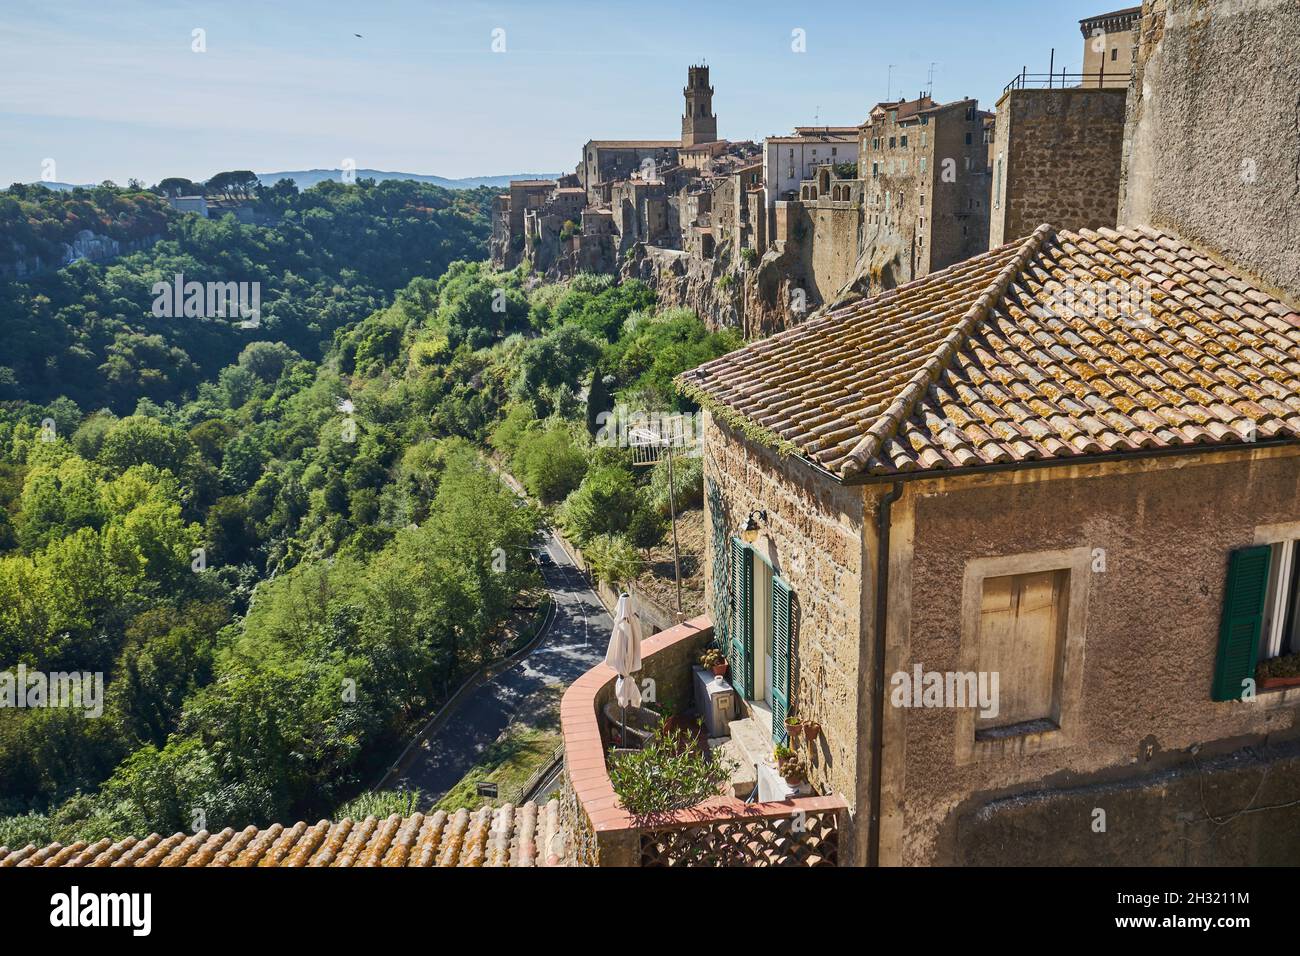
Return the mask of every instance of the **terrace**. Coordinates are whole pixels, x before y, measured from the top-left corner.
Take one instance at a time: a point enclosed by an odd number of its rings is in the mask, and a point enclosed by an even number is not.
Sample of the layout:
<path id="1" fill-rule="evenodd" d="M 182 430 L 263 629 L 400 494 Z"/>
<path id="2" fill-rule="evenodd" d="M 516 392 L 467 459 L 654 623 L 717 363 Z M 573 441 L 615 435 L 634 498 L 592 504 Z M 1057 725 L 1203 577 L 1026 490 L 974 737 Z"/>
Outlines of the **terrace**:
<path id="1" fill-rule="evenodd" d="M 841 796 L 799 796 L 773 802 L 749 802 L 723 793 L 687 809 L 641 817 L 628 812 L 615 792 L 606 761 L 618 738 L 618 723 L 606 718 L 606 706 L 613 698 L 616 673 L 601 663 L 570 685 L 560 708 L 565 751 L 565 768 L 561 812 L 570 837 L 570 864 L 593 866 L 833 866 L 839 864 L 839 831 L 847 822 L 848 805 Z M 647 638 L 642 645 L 643 666 L 637 680 L 654 680 L 658 699 L 691 700 L 692 667 L 713 638 L 713 627 L 707 616 L 701 616 Z"/>

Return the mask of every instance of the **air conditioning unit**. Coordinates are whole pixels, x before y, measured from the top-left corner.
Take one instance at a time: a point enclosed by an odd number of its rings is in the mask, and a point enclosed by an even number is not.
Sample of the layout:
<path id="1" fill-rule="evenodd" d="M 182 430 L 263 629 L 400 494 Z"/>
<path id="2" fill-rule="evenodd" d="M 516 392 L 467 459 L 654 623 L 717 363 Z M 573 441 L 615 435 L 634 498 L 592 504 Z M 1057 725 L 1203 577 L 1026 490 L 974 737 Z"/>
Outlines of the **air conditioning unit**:
<path id="1" fill-rule="evenodd" d="M 695 705 L 702 718 L 707 735 L 711 738 L 730 736 L 729 724 L 737 715 L 737 701 L 735 689 L 722 677 L 716 677 L 710 672 L 696 666 L 693 671 Z"/>

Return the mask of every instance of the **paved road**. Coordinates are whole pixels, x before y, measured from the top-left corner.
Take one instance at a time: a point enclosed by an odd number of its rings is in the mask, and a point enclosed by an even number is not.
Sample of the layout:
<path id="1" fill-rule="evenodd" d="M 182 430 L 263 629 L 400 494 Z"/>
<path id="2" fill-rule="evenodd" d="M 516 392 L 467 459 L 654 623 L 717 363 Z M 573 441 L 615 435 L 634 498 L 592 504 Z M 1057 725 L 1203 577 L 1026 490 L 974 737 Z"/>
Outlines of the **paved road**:
<path id="1" fill-rule="evenodd" d="M 542 571 L 557 609 L 545 639 L 528 657 L 472 692 L 435 736 L 416 747 L 392 788 L 418 788 L 428 805 L 437 801 L 467 773 L 512 720 L 526 717 L 531 709 L 544 707 L 550 700 L 538 692 L 548 685 L 566 686 L 603 658 L 613 624 L 603 605 L 548 530 L 544 545 L 556 564 Z"/>

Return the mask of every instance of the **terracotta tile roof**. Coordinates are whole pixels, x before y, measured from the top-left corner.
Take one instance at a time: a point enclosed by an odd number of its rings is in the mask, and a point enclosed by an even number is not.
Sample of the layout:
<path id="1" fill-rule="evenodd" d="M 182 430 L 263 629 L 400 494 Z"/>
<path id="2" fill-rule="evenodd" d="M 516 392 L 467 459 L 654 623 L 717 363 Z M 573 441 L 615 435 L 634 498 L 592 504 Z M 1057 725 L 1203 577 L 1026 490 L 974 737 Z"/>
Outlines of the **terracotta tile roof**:
<path id="1" fill-rule="evenodd" d="M 288 827 L 279 824 L 260 830 L 251 826 L 239 832 L 228 828 L 218 833 L 174 834 L 165 838 L 155 833 L 142 840 L 130 838 L 117 842 L 54 844 L 39 849 L 33 845 L 13 851 L 0 846 L 0 867 L 361 867 L 556 866 L 564 856 L 557 799 L 541 807 L 534 803 L 424 814 L 332 822 L 324 820 L 310 826 L 303 821 Z"/>
<path id="2" fill-rule="evenodd" d="M 881 475 L 1259 440 L 1300 438 L 1300 313 L 1173 236 L 1147 228 L 1056 233 L 1044 225 L 1026 240 L 999 248 L 870 299 L 848 298 L 804 323 L 682 374 L 679 387 L 759 441 L 801 455 L 838 476 Z"/>

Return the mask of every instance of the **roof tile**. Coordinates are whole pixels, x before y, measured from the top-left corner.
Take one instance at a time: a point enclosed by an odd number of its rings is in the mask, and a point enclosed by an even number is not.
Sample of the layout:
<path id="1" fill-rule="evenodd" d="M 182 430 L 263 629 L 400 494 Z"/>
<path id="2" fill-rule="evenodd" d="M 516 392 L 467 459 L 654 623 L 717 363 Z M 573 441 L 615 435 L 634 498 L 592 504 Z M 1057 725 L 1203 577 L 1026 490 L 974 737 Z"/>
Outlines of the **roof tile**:
<path id="1" fill-rule="evenodd" d="M 810 320 L 682 374 L 682 389 L 760 441 L 803 456 L 840 478 L 1179 447 L 1237 443 L 1257 437 L 1300 439 L 1300 320 L 1293 307 L 1216 264 L 1176 236 L 1146 227 L 1056 232 L 1043 225 L 1034 234 L 872 298 L 852 296 L 829 306 Z"/>

